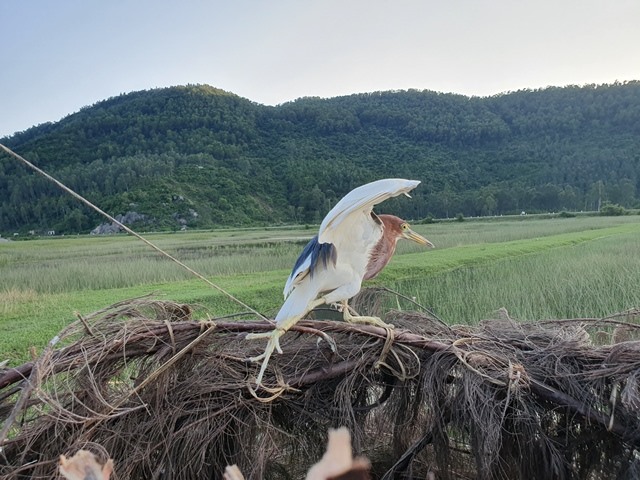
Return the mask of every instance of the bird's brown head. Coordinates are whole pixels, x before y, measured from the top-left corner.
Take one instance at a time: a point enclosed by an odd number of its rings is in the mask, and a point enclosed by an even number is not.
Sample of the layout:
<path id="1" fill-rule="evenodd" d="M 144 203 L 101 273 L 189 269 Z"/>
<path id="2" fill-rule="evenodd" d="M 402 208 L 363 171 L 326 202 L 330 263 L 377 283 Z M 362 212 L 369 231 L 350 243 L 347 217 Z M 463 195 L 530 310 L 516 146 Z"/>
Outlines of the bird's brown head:
<path id="1" fill-rule="evenodd" d="M 380 220 L 383 222 L 384 228 L 384 236 L 389 240 L 396 241 L 400 239 L 405 239 L 413 241 L 419 244 L 434 248 L 434 245 L 424 237 L 413 231 L 410 226 L 409 223 L 398 217 L 393 215 L 379 215 Z"/>
<path id="2" fill-rule="evenodd" d="M 379 220 L 383 226 L 383 235 L 373 249 L 372 249 L 364 278 L 366 280 L 375 277 L 384 267 L 388 263 L 395 252 L 397 241 L 402 238 L 407 239 L 426 246 L 435 247 L 430 241 L 413 231 L 407 222 L 393 215 L 377 215 L 373 214 L 375 219 Z"/>

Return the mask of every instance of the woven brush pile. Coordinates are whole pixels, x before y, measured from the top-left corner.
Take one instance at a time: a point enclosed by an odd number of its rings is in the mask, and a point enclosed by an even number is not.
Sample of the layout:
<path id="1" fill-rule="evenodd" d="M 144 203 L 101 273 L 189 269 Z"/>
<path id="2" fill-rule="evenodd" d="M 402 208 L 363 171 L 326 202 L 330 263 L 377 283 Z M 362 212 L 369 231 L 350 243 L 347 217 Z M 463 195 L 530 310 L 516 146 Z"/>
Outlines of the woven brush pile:
<path id="1" fill-rule="evenodd" d="M 265 388 L 253 389 L 259 365 L 246 359 L 261 353 L 265 342 L 243 340 L 246 333 L 272 329 L 267 322 L 231 319 L 191 320 L 191 307 L 145 298 L 119 303 L 73 323 L 34 361 L 13 369 L 0 369 L 0 476 L 6 479 L 55 477 L 59 455 L 72 456 L 79 448 L 95 452 L 101 459 L 113 458 L 115 467 L 112 479 L 220 479 L 226 465 L 236 464 L 248 479 L 304 478 L 306 470 L 323 455 L 328 428 L 346 426 L 352 434 L 354 452 L 371 460 L 373 478 L 500 479 L 561 479 L 640 478 L 640 341 L 639 312 L 633 311 L 606 319 L 584 319 L 527 323 L 513 321 L 505 312 L 476 326 L 448 327 L 429 314 L 390 310 L 385 319 L 396 326 L 395 330 L 333 321 L 302 321 L 282 338 L 283 355 L 273 355 L 264 379 Z M 359 313 L 372 313 L 390 293 L 370 290 L 360 297 Z M 326 337 L 335 341 L 335 352 Z"/>

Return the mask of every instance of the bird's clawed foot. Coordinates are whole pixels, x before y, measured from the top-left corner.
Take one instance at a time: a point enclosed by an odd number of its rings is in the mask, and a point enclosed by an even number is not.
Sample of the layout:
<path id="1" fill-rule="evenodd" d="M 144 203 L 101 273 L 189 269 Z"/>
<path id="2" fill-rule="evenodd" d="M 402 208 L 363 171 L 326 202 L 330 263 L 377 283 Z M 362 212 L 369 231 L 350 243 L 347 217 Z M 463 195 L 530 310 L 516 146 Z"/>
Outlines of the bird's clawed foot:
<path id="1" fill-rule="evenodd" d="M 279 343 L 279 339 L 285 332 L 285 330 L 279 329 L 277 328 L 271 331 L 262 333 L 250 333 L 246 335 L 245 339 L 250 340 L 262 339 L 266 338 L 270 340 L 267 345 L 267 350 L 270 345 L 272 345 L 271 352 L 272 353 L 274 349 L 280 354 L 284 353 L 283 352 Z M 249 358 L 250 361 L 258 361 L 262 359 L 267 355 L 266 349 L 265 352 L 258 356 Z"/>
<path id="2" fill-rule="evenodd" d="M 266 338 L 269 339 L 263 354 L 248 359 L 255 362 L 262 360 L 263 361 L 255 385 L 260 386 L 264 374 L 270 358 L 274 350 L 281 354 L 283 353 L 279 343 L 279 338 L 285 333 L 284 329 L 277 328 L 272 331 L 258 334 L 254 333 L 248 334 L 245 338 L 250 340 Z"/>
<path id="3" fill-rule="evenodd" d="M 336 303 L 332 303 L 331 306 L 332 307 L 336 309 L 344 315 L 345 313 L 350 315 L 354 317 L 358 317 L 360 316 L 354 308 L 349 305 L 347 304 L 349 303 L 342 301 L 344 302 Z"/>
<path id="4" fill-rule="evenodd" d="M 351 323 L 365 324 L 372 325 L 384 328 L 394 328 L 394 325 L 388 324 L 383 321 L 378 317 L 368 316 L 355 316 L 350 313 L 348 305 L 345 303 L 343 306 L 343 317 L 346 322 Z"/>
<path id="5" fill-rule="evenodd" d="M 250 340 L 262 339 L 267 338 L 268 340 L 265 350 L 262 354 L 247 359 L 247 361 L 257 362 L 262 360 L 262 364 L 256 380 L 256 386 L 260 386 L 270 358 L 274 351 L 282 354 L 283 352 L 278 339 L 287 332 L 286 331 L 296 322 L 289 324 L 286 323 L 275 329 L 264 333 L 251 333 L 246 335 L 245 339 Z M 319 330 L 309 329 L 311 333 L 318 336 L 318 340 L 325 340 L 333 352 L 337 352 L 337 347 L 335 341 L 327 334 Z"/>

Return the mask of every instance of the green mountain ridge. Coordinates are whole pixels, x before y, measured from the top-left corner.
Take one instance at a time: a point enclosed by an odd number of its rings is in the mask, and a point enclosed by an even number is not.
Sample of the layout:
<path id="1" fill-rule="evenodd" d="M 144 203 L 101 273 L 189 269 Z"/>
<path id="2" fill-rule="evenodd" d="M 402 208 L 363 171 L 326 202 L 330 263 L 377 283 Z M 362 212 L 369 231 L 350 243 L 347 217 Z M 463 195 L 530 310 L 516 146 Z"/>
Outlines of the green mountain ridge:
<path id="1" fill-rule="evenodd" d="M 0 141 L 113 215 L 134 211 L 147 216 L 138 229 L 200 228 L 319 222 L 332 205 L 353 187 L 381 177 L 402 177 L 422 180 L 411 201 L 391 200 L 379 208 L 410 218 L 505 214 L 529 211 L 590 210 L 607 200 L 628 207 L 637 206 L 640 198 L 640 81 L 613 84 L 525 90 L 484 98 L 415 90 L 357 94 L 327 99 L 303 98 L 274 107 L 262 105 L 208 85 L 190 85 L 135 92 L 104 100 L 53 123 L 39 125 Z M 33 230 L 55 230 L 61 233 L 87 232 L 104 220 L 67 194 L 4 154 L 0 159 L 0 233 Z"/>

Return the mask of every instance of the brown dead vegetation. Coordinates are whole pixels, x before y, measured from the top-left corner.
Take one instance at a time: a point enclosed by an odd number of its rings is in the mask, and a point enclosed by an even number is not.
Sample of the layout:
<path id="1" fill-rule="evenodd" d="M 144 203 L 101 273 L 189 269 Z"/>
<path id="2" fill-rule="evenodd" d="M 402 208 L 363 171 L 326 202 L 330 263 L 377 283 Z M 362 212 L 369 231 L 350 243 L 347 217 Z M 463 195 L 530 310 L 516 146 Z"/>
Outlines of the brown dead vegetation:
<path id="1" fill-rule="evenodd" d="M 500 479 L 542 479 L 637 478 L 640 473 L 640 342 L 639 311 L 632 311 L 605 319 L 577 319 L 529 323 L 513 321 L 505 310 L 476 326 L 449 327 L 429 314 L 390 310 L 385 319 L 397 326 L 394 330 L 329 321 L 302 321 L 283 337 L 284 354 L 272 357 L 261 390 L 252 390 L 259 365 L 245 360 L 260 353 L 264 343 L 243 340 L 246 333 L 272 328 L 268 322 L 221 318 L 206 322 L 191 320 L 191 307 L 144 298 L 117 304 L 72 323 L 35 361 L 14 368 L 0 367 L 0 476 L 7 479 L 55 477 L 60 454 L 70 456 L 81 449 L 95 452 L 102 462 L 111 456 L 117 465 L 110 479 L 166 479 L 221 478 L 227 465 L 237 465 L 247 479 L 301 478 L 323 455 L 328 429 L 343 426 L 351 433 L 354 452 L 371 460 L 371 478 Z M 376 314 L 388 291 L 368 291 L 354 304 L 361 313 Z M 328 334 L 336 344 L 335 353 L 324 339 Z"/>

